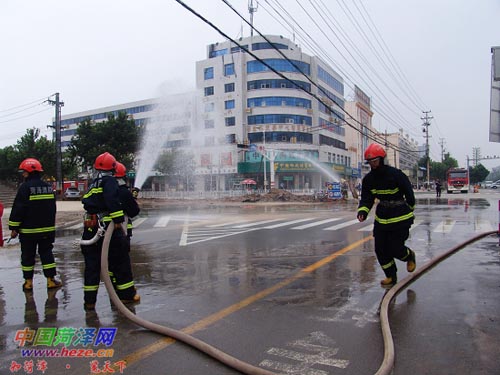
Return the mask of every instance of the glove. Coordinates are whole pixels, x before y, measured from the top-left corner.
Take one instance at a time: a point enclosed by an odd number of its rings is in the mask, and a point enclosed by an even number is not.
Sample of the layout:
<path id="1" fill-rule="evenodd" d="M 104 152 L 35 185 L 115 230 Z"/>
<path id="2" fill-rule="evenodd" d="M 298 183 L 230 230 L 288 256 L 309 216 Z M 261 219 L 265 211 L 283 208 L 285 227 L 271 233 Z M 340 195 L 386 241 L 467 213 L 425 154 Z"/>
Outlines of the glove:
<path id="1" fill-rule="evenodd" d="M 136 200 L 140 191 L 140 189 L 136 187 L 135 186 L 132 190 L 132 195 Z"/>
<path id="2" fill-rule="evenodd" d="M 367 213 L 364 211 L 358 211 L 357 215 L 357 219 L 361 222 L 365 221 L 367 217 Z"/>

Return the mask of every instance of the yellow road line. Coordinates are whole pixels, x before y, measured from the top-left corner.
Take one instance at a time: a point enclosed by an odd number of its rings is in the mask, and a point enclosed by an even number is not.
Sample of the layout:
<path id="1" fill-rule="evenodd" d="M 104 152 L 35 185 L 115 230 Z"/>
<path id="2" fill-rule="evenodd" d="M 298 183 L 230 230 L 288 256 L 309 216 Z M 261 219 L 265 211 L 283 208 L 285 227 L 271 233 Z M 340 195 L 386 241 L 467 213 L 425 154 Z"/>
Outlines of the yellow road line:
<path id="1" fill-rule="evenodd" d="M 342 255 L 354 249 L 373 238 L 371 235 L 355 242 L 332 254 L 302 269 L 294 275 L 264 290 L 242 300 L 226 308 L 208 316 L 205 318 L 196 322 L 189 326 L 181 329 L 181 333 L 192 334 L 209 326 L 219 320 L 273 293 L 297 280 L 306 276 L 310 273 L 327 264 Z M 174 343 L 177 341 L 169 337 L 165 337 L 126 356 L 121 360 L 126 361 L 127 365 L 137 362 Z"/>

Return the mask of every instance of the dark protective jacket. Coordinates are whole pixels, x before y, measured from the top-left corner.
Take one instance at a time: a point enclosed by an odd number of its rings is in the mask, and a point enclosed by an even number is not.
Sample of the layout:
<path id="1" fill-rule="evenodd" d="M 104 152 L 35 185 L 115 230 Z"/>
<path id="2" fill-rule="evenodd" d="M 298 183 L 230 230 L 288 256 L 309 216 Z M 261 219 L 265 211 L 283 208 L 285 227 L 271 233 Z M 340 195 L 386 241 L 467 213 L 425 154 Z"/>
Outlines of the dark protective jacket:
<path id="1" fill-rule="evenodd" d="M 124 213 L 119 200 L 119 188 L 116 179 L 110 174 L 99 173 L 97 177 L 92 182 L 82 200 L 84 208 L 89 214 L 104 214 L 104 222 L 110 222 L 111 220 L 116 223 L 120 223 L 124 222 Z"/>
<path id="2" fill-rule="evenodd" d="M 20 238 L 48 238 L 55 239 L 55 228 L 56 206 L 55 195 L 52 186 L 41 180 L 40 175 L 35 172 L 29 175 L 24 183 L 19 188 L 15 197 L 8 223 L 10 230 L 15 230 L 20 234 Z"/>
<path id="3" fill-rule="evenodd" d="M 129 188 L 122 179 L 118 179 L 119 189 L 119 197 L 124 213 L 128 216 L 127 229 L 127 234 L 130 238 L 132 235 L 132 231 L 133 227 L 131 218 L 132 218 L 138 215 L 140 211 L 140 208 L 136 200 L 133 196 Z"/>
<path id="4" fill-rule="evenodd" d="M 413 224 L 414 218 L 413 212 L 415 205 L 415 198 L 412 186 L 407 176 L 399 169 L 386 165 L 382 165 L 378 168 L 371 171 L 363 178 L 362 187 L 361 199 L 358 206 L 358 213 L 365 213 L 367 216 L 377 198 L 379 201 L 376 208 L 375 217 L 375 228 L 381 230 L 393 230 L 405 226 L 409 227 Z"/>

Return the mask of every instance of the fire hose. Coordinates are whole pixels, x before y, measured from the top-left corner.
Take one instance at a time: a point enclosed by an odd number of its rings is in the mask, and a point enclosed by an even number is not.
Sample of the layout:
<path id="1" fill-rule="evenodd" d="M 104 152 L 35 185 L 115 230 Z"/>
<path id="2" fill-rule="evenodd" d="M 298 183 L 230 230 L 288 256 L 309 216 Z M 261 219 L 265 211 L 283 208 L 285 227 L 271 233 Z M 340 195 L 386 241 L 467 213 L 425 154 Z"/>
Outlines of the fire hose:
<path id="1" fill-rule="evenodd" d="M 395 354 L 394 345 L 390 328 L 388 314 L 388 308 L 393 298 L 402 290 L 432 268 L 442 261 L 466 246 L 483 238 L 493 234 L 497 234 L 497 231 L 490 231 L 478 235 L 456 246 L 420 267 L 414 272 L 399 282 L 388 291 L 382 300 L 380 310 L 380 318 L 384 344 L 384 358 L 382 363 L 375 375 L 386 375 L 390 374 L 394 365 L 394 358 Z"/>
<path id="2" fill-rule="evenodd" d="M 113 303 L 122 314 L 127 318 L 138 325 L 150 330 L 172 338 L 199 350 L 222 363 L 244 374 L 255 375 L 276 375 L 278 374 L 254 366 L 229 355 L 214 347 L 202 341 L 180 331 L 147 321 L 137 316 L 128 309 L 119 298 L 114 289 L 108 273 L 108 255 L 111 238 L 114 229 L 113 225 L 109 225 L 105 233 L 103 241 L 101 259 L 101 278 L 104 282 L 108 293 Z"/>
<path id="3" fill-rule="evenodd" d="M 116 293 L 113 287 L 108 271 L 108 255 L 110 242 L 114 227 L 110 224 L 111 230 L 104 230 L 104 235 L 101 258 L 101 278 L 104 282 L 108 293 L 112 302 L 123 315 L 134 323 L 145 328 L 184 343 L 204 353 L 218 361 L 244 374 L 253 375 L 277 375 L 276 373 L 254 366 L 238 359 L 192 336 L 177 330 L 148 321 L 139 317 L 133 313 L 125 306 Z M 388 311 L 389 306 L 393 298 L 403 289 L 439 263 L 461 249 L 470 244 L 490 235 L 499 233 L 496 231 L 491 231 L 476 236 L 456 246 L 422 266 L 415 272 L 411 274 L 399 282 L 387 292 L 381 302 L 380 313 L 381 326 L 384 344 L 384 358 L 382 363 L 375 375 L 389 375 L 394 365 L 394 344 L 389 324 Z M 102 237 L 97 235 L 89 241 L 97 241 Z"/>

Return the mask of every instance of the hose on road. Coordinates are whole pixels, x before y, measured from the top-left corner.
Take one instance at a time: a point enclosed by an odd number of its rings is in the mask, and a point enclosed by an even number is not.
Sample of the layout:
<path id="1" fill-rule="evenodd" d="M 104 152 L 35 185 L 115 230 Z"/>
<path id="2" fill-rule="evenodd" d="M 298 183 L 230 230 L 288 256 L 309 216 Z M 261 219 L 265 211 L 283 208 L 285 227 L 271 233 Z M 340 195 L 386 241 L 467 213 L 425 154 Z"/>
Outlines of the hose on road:
<path id="1" fill-rule="evenodd" d="M 382 300 L 380 310 L 380 319 L 384 345 L 384 358 L 382 363 L 375 375 L 389 375 L 393 369 L 395 352 L 394 348 L 394 344 L 389 323 L 388 310 L 390 304 L 392 300 L 399 292 L 432 268 L 448 257 L 470 244 L 490 235 L 499 233 L 496 231 L 490 231 L 478 235 L 456 246 L 439 256 L 433 259 L 399 282 L 388 291 Z"/>
<path id="2" fill-rule="evenodd" d="M 101 257 L 101 279 L 103 280 L 110 298 L 119 311 L 127 318 L 136 324 L 150 330 L 177 340 L 197 349 L 224 364 L 244 374 L 253 375 L 277 375 L 277 374 L 249 364 L 229 355 L 214 347 L 202 341 L 180 331 L 150 322 L 137 316 L 128 309 L 119 298 L 115 291 L 108 273 L 108 259 L 109 247 L 114 228 L 113 223 L 111 223 L 105 233 L 103 241 Z"/>

